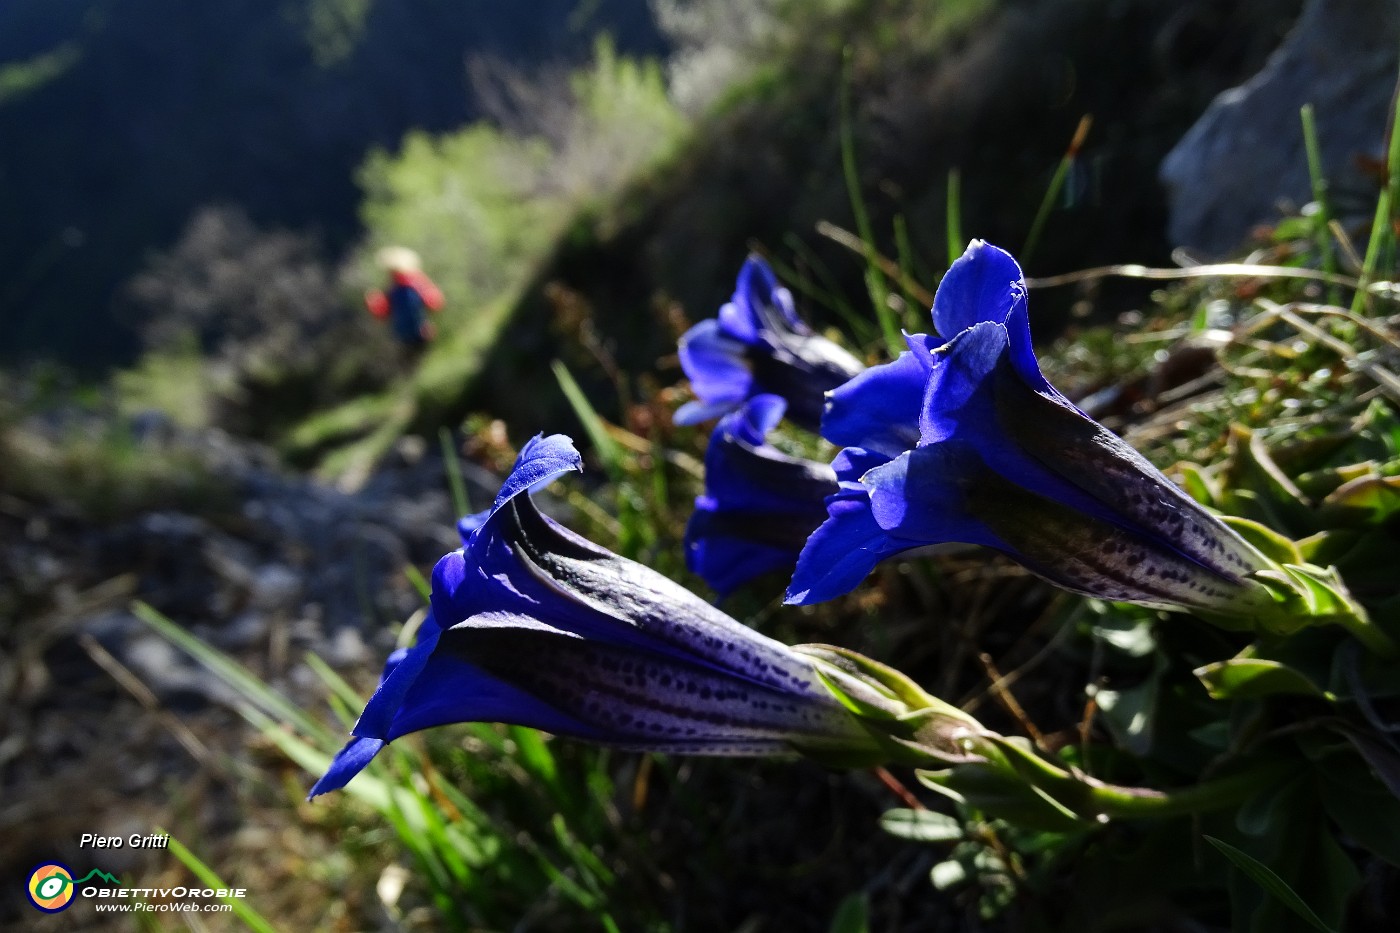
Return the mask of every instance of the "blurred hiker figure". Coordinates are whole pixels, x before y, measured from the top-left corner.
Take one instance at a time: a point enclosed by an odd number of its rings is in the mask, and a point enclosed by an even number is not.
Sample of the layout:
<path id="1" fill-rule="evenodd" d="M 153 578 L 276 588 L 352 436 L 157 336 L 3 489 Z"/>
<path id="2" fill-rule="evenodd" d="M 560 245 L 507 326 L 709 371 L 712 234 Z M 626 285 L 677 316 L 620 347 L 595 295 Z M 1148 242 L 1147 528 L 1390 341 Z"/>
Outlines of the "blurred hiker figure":
<path id="1" fill-rule="evenodd" d="M 407 247 L 392 246 L 381 249 L 376 256 L 378 262 L 388 273 L 389 283 L 383 291 L 367 291 L 365 298 L 366 307 L 377 318 L 388 319 L 395 336 L 406 347 L 412 350 L 420 350 L 436 336 L 436 328 L 428 318 L 428 312 L 438 312 L 443 304 L 443 295 L 436 285 L 422 272 L 418 254 Z"/>

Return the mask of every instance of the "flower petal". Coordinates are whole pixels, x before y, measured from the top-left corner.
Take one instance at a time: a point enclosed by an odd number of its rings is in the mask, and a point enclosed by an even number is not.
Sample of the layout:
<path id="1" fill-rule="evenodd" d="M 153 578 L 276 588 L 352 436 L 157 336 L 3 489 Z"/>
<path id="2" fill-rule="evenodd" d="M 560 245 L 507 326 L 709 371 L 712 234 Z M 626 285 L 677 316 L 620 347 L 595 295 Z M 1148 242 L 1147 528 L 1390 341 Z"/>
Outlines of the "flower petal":
<path id="1" fill-rule="evenodd" d="M 517 626 L 505 615 L 486 619 L 471 619 L 445 633 L 441 652 L 521 690 L 544 708 L 568 711 L 578 725 L 552 731 L 634 749 L 670 750 L 676 743 L 712 754 L 770 754 L 790 749 L 789 742 L 799 736 L 851 737 L 860 731 L 830 694 L 807 697 L 752 683 L 694 661 L 640 648 L 575 637 L 541 627 Z M 520 722 L 515 712 L 506 717 L 491 716 L 501 721 Z M 811 665 L 805 658 L 793 657 L 797 663 Z"/>
<path id="2" fill-rule="evenodd" d="M 838 452 L 831 465 L 842 487 L 852 484 L 858 485 L 860 480 L 868 471 L 890 461 L 890 457 L 882 453 L 867 450 L 857 447 L 847 447 Z"/>
<path id="3" fill-rule="evenodd" d="M 453 650 L 462 638 L 455 627 L 444 634 L 444 641 L 406 696 L 394 719 L 386 740 L 393 740 L 414 732 L 447 724 L 466 722 L 499 722 L 519 725 L 586 740 L 601 740 L 606 737 L 603 730 L 578 718 L 519 685 L 474 662 L 470 655 Z"/>
<path id="4" fill-rule="evenodd" d="M 841 447 L 857 447 L 880 452 L 892 458 L 918 442 L 917 428 L 920 406 L 928 376 L 925 366 L 912 352 L 904 352 L 893 362 L 868 368 L 828 394 L 826 408 L 821 420 L 821 436 Z"/>
<path id="5" fill-rule="evenodd" d="M 779 396 L 771 394 L 759 394 L 750 399 L 736 415 L 728 419 L 722 427 L 736 438 L 755 447 L 764 444 L 768 435 L 780 423 L 787 406 L 785 400 Z"/>
<path id="6" fill-rule="evenodd" d="M 826 517 L 824 498 L 837 490 L 835 474 L 826 464 L 786 455 L 767 443 L 765 435 L 779 423 L 787 404 L 778 396 L 763 394 L 750 399 L 741 409 L 724 417 L 713 431 L 705 457 L 705 494 L 696 499 L 696 509 L 687 525 L 685 540 L 686 567 L 704 578 L 722 597 L 751 579 L 782 568 L 790 571 L 807 537 Z"/>
<path id="7" fill-rule="evenodd" d="M 827 695 L 808 663 L 794 657 L 786 647 L 742 625 L 697 596 L 652 569 L 607 552 L 545 520 L 529 499 L 521 498 L 511 505 L 512 524 L 501 531 L 537 585 L 563 598 L 551 600 L 550 605 L 567 613 L 569 618 L 551 617 L 551 622 L 592 640 L 646 648 L 698 663 L 786 692 L 820 696 Z"/>
<path id="8" fill-rule="evenodd" d="M 778 330 L 798 334 L 807 334 L 811 332 L 797 315 L 790 291 L 780 285 L 770 266 L 759 256 L 751 254 L 740 269 L 732 301 L 722 307 L 718 317 L 722 332 L 749 345 L 758 342 L 764 331 Z"/>
<path id="9" fill-rule="evenodd" d="M 969 449 L 955 442 L 917 448 L 867 472 L 861 482 L 869 492 L 872 515 L 877 524 L 889 533 L 906 541 L 906 545 L 954 542 L 973 544 L 993 544 L 997 541 L 967 507 L 968 487 L 979 471 L 989 471 L 984 463 Z"/>
<path id="10" fill-rule="evenodd" d="M 732 300 L 722 305 L 717 314 L 719 333 L 723 336 L 747 345 L 755 343 L 759 340 L 759 330 L 761 323 L 753 312 L 753 307 L 748 300 Z"/>
<path id="11" fill-rule="evenodd" d="M 488 509 L 461 517 L 457 523 L 457 529 L 461 540 L 464 546 L 470 543 L 472 534 L 477 528 L 481 527 L 490 516 L 492 510 Z"/>
<path id="12" fill-rule="evenodd" d="M 990 322 L 1004 325 L 1017 306 L 1026 303 L 1026 290 L 1021 269 L 1010 254 L 981 240 L 974 239 L 969 244 L 963 255 L 952 264 L 937 288 L 932 313 L 935 330 L 946 340 L 951 340 L 963 331 L 979 323 Z"/>
<path id="13" fill-rule="evenodd" d="M 681 405 L 673 415 L 673 423 L 678 426 L 693 426 L 720 417 L 733 410 L 738 403 L 733 401 L 709 403 L 697 400 L 692 400 Z"/>
<path id="14" fill-rule="evenodd" d="M 411 648 L 394 652 L 390 657 L 380 683 L 352 730 L 351 735 L 388 740 L 394 718 L 404 701 L 405 697 L 428 663 L 441 632 L 431 611 L 419 629 L 415 645 Z"/>
<path id="15" fill-rule="evenodd" d="M 1109 434 L 1071 406 L 1037 392 L 1023 381 L 1011 358 L 1009 334 L 1002 325 L 986 322 L 974 325 L 935 352 L 919 418 L 920 446 L 959 444 L 975 451 L 983 463 L 992 464 L 998 473 L 1028 489 L 1107 521 L 1118 521 L 1112 509 L 1048 465 L 1076 445 L 1093 442 L 1080 431 L 1053 438 L 1032 438 L 1007 425 L 1006 421 L 1026 422 L 1032 429 L 1040 417 L 1061 425 L 1060 412 L 1103 433 Z M 1036 456 L 1036 449 L 1044 450 L 1044 456 Z M 1038 413 L 1027 419 L 1027 412 Z"/>
<path id="16" fill-rule="evenodd" d="M 759 543 L 740 536 L 723 534 L 697 512 L 688 528 L 685 555 L 687 569 L 699 576 L 721 597 L 726 597 L 745 584 L 762 576 L 780 571 L 791 571 L 795 563 L 797 548 Z"/>
<path id="17" fill-rule="evenodd" d="M 774 571 L 785 570 L 790 573 L 808 536 L 821 522 L 825 515 L 821 500 L 817 499 L 817 514 L 721 510 L 709 497 L 699 497 L 686 530 L 684 544 L 687 568 L 701 577 L 721 596 L 726 596 L 748 581 Z"/>
<path id="18" fill-rule="evenodd" d="M 386 743 L 380 739 L 361 737 L 353 737 L 335 757 L 327 771 L 313 786 L 307 796 L 308 800 L 323 794 L 343 788 L 349 781 L 364 769 L 383 747 Z"/>
<path id="19" fill-rule="evenodd" d="M 920 445 L 928 445 L 975 432 L 983 441 L 978 447 L 1002 443 L 999 429 L 992 419 L 994 409 L 988 379 L 1006 355 L 1009 341 L 1005 328 L 998 323 L 977 323 L 960 333 L 946 345 L 932 354 L 925 385 L 921 387 L 921 404 L 918 419 Z"/>
<path id="20" fill-rule="evenodd" d="M 950 341 L 960 333 L 983 321 L 1003 325 L 1009 333 L 1014 365 L 1028 383 L 1038 390 L 1057 394 L 1040 373 L 1031 342 L 1025 282 L 1020 267 L 1010 254 L 981 240 L 972 240 L 963 256 L 952 264 L 937 289 L 933 309 L 934 328 L 945 340 Z"/>
<path id="21" fill-rule="evenodd" d="M 1054 475 L 1054 485 L 1028 475 L 1008 472 L 1008 477 L 1032 489 L 1043 490 L 1060 500 L 1156 540 L 1229 580 L 1261 570 L 1266 563 L 1260 554 L 1159 471 L 1126 442 L 1071 406 L 1021 388 L 1021 397 L 1016 399 L 1011 374 L 997 373 L 996 420 L 1021 449 L 1031 454 L 1039 477 Z M 1066 486 L 1079 495 L 1066 494 Z"/>
<path id="22" fill-rule="evenodd" d="M 983 523 L 996 540 L 984 542 L 997 547 L 1040 576 L 1069 590 L 1100 598 L 1169 608 L 1176 606 L 1237 614 L 1271 606 L 1272 598 L 1265 589 L 1252 581 L 1227 578 L 1209 569 L 1160 540 L 1093 517 L 1053 499 L 1037 495 L 985 468 L 968 479 L 966 509 Z"/>
<path id="23" fill-rule="evenodd" d="M 825 601 L 848 592 L 855 588 L 879 562 L 901 551 L 918 546 L 919 542 L 894 539 L 876 522 L 872 514 L 870 500 L 863 490 L 844 490 L 827 500 L 828 518 L 810 537 L 800 556 L 785 599 L 788 604 L 804 605 Z"/>
<path id="24" fill-rule="evenodd" d="M 569 437 L 561 434 L 545 436 L 541 434 L 533 438 L 522 448 L 512 471 L 506 480 L 482 523 L 486 523 L 500 509 L 517 495 L 550 482 L 559 476 L 571 471 L 582 472 L 582 459 Z"/>
<path id="25" fill-rule="evenodd" d="M 823 513 L 822 504 L 826 496 L 836 491 L 836 479 L 831 467 L 823 463 L 786 455 L 766 443 L 766 435 L 779 421 L 785 406 L 778 396 L 760 395 L 751 400 L 741 409 L 725 417 L 715 429 L 705 455 L 705 494 L 719 510 L 793 513 Z"/>
<path id="26" fill-rule="evenodd" d="M 736 405 L 750 394 L 753 378 L 745 361 L 745 345 L 723 333 L 719 322 L 712 318 L 693 325 L 681 338 L 679 345 L 680 362 L 696 396 L 705 403 Z"/>

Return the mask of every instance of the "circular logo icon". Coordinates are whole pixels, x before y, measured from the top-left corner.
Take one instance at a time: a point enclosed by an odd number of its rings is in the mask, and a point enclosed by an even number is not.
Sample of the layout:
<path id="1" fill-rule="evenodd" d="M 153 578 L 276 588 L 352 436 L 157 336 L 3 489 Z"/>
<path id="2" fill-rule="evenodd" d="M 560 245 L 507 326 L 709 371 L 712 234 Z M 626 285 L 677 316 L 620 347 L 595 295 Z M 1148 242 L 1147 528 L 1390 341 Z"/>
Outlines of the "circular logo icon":
<path id="1" fill-rule="evenodd" d="M 55 913 L 66 909 L 74 899 L 76 893 L 71 870 L 61 863 L 49 862 L 35 867 L 29 877 L 27 885 L 27 895 L 32 905 L 42 912 Z"/>

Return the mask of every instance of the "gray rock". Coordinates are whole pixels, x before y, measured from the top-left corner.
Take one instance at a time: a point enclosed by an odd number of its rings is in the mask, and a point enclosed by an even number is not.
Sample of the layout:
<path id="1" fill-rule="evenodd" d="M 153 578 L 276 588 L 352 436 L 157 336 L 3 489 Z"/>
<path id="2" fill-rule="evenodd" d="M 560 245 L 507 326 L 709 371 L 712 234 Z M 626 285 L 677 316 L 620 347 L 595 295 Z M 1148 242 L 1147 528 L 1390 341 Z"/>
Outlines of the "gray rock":
<path id="1" fill-rule="evenodd" d="M 333 667 L 344 668 L 365 664 L 371 656 L 359 629 L 346 626 L 335 630 L 323 647 L 322 659 Z"/>
<path id="2" fill-rule="evenodd" d="M 1299 113 L 1305 102 L 1313 104 L 1324 168 L 1330 184 L 1334 214 L 1355 217 L 1370 215 L 1378 186 L 1359 169 L 1359 157 L 1382 158 L 1386 128 L 1395 89 L 1400 45 L 1400 3 L 1395 0 L 1309 0 L 1292 31 L 1260 72 L 1242 86 L 1221 93 L 1161 164 L 1160 178 L 1167 187 L 1170 213 L 1169 236 L 1173 243 L 1221 255 L 1239 247 L 1254 226 L 1277 220 L 1281 201 L 1300 206 L 1313 199 Z"/>
<path id="3" fill-rule="evenodd" d="M 226 650 L 239 651 L 250 649 L 266 639 L 269 630 L 268 619 L 262 614 L 255 611 L 246 611 L 239 614 L 215 631 L 212 639 L 216 645 Z"/>
<path id="4" fill-rule="evenodd" d="M 254 607 L 265 610 L 291 609 L 302 593 L 302 579 L 295 571 L 283 564 L 273 563 L 264 565 L 258 568 L 253 578 L 251 588 L 251 600 Z"/>
<path id="5" fill-rule="evenodd" d="M 235 707 L 243 700 L 237 693 L 218 679 L 210 676 L 199 664 L 159 636 L 153 634 L 138 635 L 127 642 L 121 659 L 143 683 L 165 702 L 175 704 L 188 704 L 191 698 Z"/>

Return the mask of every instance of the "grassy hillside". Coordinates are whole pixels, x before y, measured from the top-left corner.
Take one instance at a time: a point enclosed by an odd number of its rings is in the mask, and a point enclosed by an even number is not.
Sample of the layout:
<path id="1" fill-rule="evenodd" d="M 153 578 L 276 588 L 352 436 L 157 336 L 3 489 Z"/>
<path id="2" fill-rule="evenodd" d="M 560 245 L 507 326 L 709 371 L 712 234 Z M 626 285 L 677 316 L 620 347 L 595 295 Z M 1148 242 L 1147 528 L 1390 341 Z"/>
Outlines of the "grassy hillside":
<path id="1" fill-rule="evenodd" d="M 409 129 L 444 132 L 482 114 L 467 73 L 471 60 L 490 57 L 525 69 L 586 58 L 598 30 L 610 31 L 624 51 L 659 51 L 661 41 L 642 5 L 551 0 L 528 5 L 429 0 L 400 4 L 355 0 L 298 0 L 270 5 L 231 0 L 192 4 L 170 0 L 51 2 L 47 0 L 15 0 L 0 7 L 0 204 L 0 317 L 6 329 L 0 361 L 52 356 L 90 365 L 122 359 L 134 349 L 133 337 L 112 314 L 119 285 L 138 271 L 150 251 L 167 248 L 197 209 L 210 204 L 236 204 L 258 224 L 317 232 L 334 254 L 356 237 L 359 195 L 353 174 L 370 148 L 394 146 Z"/>
<path id="2" fill-rule="evenodd" d="M 899 0 L 860 0 L 811 18 L 746 82 L 731 89 L 671 160 L 640 177 L 614 200 L 581 210 L 521 295 L 477 395 L 466 391 L 451 415 L 475 405 L 508 417 L 540 419 L 542 409 L 562 415 L 562 398 L 515 392 L 520 376 L 560 353 L 590 375 L 595 390 L 608 386 L 591 354 L 562 349 L 561 329 L 582 312 L 622 371 L 649 373 L 674 349 L 674 329 L 663 320 L 677 309 L 692 320 L 710 315 L 727 297 L 744 253 L 757 246 L 792 271 L 803 305 L 819 323 L 831 323 L 840 307 L 862 303 L 862 260 L 816 233 L 818 221 L 856 227 L 841 152 L 843 74 L 849 79 L 850 123 L 860 191 L 876 241 L 886 256 L 901 255 L 898 228 L 907 233 L 905 254 L 916 277 L 930 287 L 948 251 L 945 226 L 949 171 L 961 170 L 963 232 L 1020 249 L 1040 202 L 1081 117 L 1092 116 L 1092 129 L 1034 255 L 1024 256 L 1031 275 L 1114 261 L 1164 261 L 1163 202 L 1154 180 L 1156 164 L 1214 94 L 1250 74 L 1288 26 L 1284 8 L 1250 3 L 1181 15 L 1152 3 L 962 2 L 934 6 Z M 1048 296 L 1037 313 L 1061 320 L 1071 296 Z M 1115 42 L 1101 42 L 1104 18 L 1111 18 Z"/>

